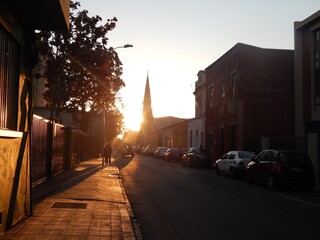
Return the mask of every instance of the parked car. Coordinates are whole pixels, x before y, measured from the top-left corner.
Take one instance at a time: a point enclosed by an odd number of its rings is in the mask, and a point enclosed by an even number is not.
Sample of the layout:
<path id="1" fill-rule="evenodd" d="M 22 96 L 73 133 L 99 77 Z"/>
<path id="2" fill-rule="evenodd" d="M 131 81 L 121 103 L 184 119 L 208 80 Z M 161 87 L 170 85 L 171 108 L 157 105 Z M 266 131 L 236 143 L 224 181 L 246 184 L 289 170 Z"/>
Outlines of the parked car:
<path id="1" fill-rule="evenodd" d="M 169 161 L 181 161 L 182 155 L 182 153 L 180 149 L 178 148 L 168 148 L 166 152 L 164 154 L 164 160 Z"/>
<path id="2" fill-rule="evenodd" d="M 256 152 L 246 151 L 230 151 L 225 154 L 219 159 L 215 162 L 214 167 L 216 171 L 217 175 L 223 174 L 227 174 L 232 177 L 236 177 L 242 175 L 246 173 L 247 166 L 251 159 L 256 156 Z"/>
<path id="3" fill-rule="evenodd" d="M 154 157 L 157 158 L 162 158 L 164 157 L 164 153 L 166 152 L 168 148 L 166 147 L 157 147 L 157 148 L 154 152 Z"/>
<path id="4" fill-rule="evenodd" d="M 143 149 L 141 153 L 148 156 L 154 156 L 154 153 L 156 149 L 156 147 L 149 145 L 147 146 Z"/>
<path id="5" fill-rule="evenodd" d="M 287 150 L 265 150 L 260 153 L 248 164 L 247 169 L 247 176 L 248 182 L 253 182 L 258 181 L 267 184 L 268 187 L 272 189 L 279 187 L 292 186 L 296 186 L 302 187 L 306 190 L 312 191 L 315 185 L 315 176 L 314 169 L 309 156 L 305 153 Z"/>
<path id="6" fill-rule="evenodd" d="M 182 157 L 182 165 L 185 166 L 191 167 L 194 166 L 199 166 L 209 168 L 211 168 L 211 163 L 210 158 L 208 153 L 205 149 L 201 148 L 189 148 L 187 153 L 184 153 Z"/>
<path id="7" fill-rule="evenodd" d="M 123 146 L 122 153 L 122 157 L 131 156 L 129 157 L 134 157 L 134 151 L 132 147 L 130 146 L 125 146 L 124 148 Z"/>

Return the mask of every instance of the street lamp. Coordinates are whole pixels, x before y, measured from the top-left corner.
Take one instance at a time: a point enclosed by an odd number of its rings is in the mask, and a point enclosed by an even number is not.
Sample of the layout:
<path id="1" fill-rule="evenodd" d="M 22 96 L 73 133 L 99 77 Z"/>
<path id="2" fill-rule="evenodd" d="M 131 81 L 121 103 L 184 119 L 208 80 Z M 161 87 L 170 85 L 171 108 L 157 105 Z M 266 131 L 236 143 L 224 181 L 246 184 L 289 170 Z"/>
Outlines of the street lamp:
<path id="1" fill-rule="evenodd" d="M 112 48 L 114 47 L 110 47 L 110 50 L 113 50 L 119 48 L 129 48 L 134 46 L 130 44 L 124 44 L 126 45 L 116 47 Z"/>
<path id="2" fill-rule="evenodd" d="M 103 167 L 105 163 L 104 154 L 104 149 L 106 137 L 106 131 L 109 131 L 109 124 L 110 123 L 106 122 L 106 109 L 104 109 L 103 114 L 103 132 L 102 139 L 103 137 L 102 157 L 102 163 Z M 122 46 L 112 47 L 109 48 L 110 51 L 114 51 L 115 49 L 122 48 L 129 48 L 134 46 L 130 44 L 126 44 Z M 107 121 L 109 121 L 109 112 L 107 109 L 108 118 L 107 116 Z M 106 126 L 107 124 L 107 128 Z"/>

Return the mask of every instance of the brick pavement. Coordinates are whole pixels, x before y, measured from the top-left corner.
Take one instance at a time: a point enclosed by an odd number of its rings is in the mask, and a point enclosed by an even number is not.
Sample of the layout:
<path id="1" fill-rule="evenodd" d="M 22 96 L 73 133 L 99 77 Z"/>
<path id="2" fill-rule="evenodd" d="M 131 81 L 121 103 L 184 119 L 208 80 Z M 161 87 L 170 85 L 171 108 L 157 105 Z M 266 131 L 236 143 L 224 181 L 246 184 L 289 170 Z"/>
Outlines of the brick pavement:
<path id="1" fill-rule="evenodd" d="M 33 215 L 17 225 L 0 237 L 0 239 L 40 239 L 120 239 L 129 240 L 142 239 L 138 229 L 134 223 L 134 218 L 132 210 L 123 187 L 119 171 L 116 166 L 111 165 L 104 167 L 101 166 L 101 159 L 92 159 L 80 163 L 73 169 L 60 174 L 33 189 L 33 198 L 35 203 L 33 207 Z"/>

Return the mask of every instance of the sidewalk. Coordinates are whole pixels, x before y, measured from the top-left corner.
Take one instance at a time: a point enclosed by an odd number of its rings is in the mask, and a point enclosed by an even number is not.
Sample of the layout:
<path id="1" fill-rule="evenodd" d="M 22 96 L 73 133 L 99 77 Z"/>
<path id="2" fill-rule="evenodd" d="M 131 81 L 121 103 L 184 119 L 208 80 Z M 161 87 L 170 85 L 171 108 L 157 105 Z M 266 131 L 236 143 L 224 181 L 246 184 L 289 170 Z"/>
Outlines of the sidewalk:
<path id="1" fill-rule="evenodd" d="M 101 159 L 93 159 L 79 163 L 75 168 L 61 173 L 46 182 L 35 187 L 33 191 L 33 215 L 17 225 L 0 237 L 0 239 L 72 239 L 120 239 L 129 240 L 142 239 L 139 233 L 139 229 L 134 226 L 134 218 L 132 210 L 123 187 L 118 167 L 111 165 L 104 167 L 101 166 Z"/>

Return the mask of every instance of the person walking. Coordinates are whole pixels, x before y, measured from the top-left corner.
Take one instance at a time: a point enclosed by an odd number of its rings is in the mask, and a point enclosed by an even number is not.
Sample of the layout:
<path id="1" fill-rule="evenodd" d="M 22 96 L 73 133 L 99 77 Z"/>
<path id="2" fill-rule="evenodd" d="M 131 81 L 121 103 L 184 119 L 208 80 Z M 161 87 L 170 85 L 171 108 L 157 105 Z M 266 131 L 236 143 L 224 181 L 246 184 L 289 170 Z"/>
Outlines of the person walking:
<path id="1" fill-rule="evenodd" d="M 111 145 L 109 143 L 105 145 L 104 150 L 104 163 L 108 165 L 112 163 L 111 162 L 112 149 Z"/>

